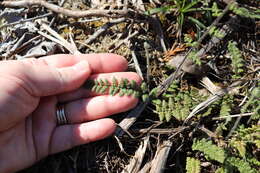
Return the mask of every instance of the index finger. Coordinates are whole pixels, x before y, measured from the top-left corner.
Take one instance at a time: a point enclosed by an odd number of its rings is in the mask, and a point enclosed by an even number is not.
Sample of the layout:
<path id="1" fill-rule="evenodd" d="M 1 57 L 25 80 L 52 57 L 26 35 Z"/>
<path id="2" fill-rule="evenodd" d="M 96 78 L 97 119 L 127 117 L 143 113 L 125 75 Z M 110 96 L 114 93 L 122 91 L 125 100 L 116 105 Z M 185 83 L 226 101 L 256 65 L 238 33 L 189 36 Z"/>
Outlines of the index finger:
<path id="1" fill-rule="evenodd" d="M 103 73 L 118 72 L 125 71 L 127 68 L 127 60 L 123 57 L 119 55 L 115 54 L 107 53 L 100 53 L 98 54 L 81 54 L 77 55 L 65 54 L 60 54 L 48 56 L 41 58 L 42 59 L 50 66 L 56 67 L 59 68 L 71 66 L 83 60 L 89 61 L 88 62 L 92 71 L 92 73 Z"/>

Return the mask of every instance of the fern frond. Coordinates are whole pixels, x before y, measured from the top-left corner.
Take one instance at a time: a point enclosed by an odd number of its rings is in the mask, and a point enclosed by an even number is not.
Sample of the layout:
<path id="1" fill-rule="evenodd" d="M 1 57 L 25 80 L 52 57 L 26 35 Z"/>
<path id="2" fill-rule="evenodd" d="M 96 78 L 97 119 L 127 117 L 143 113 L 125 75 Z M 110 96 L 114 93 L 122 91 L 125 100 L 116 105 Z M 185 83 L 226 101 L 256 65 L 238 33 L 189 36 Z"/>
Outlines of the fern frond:
<path id="1" fill-rule="evenodd" d="M 257 11 L 253 12 L 255 11 L 249 11 L 248 9 L 241 7 L 239 7 L 237 3 L 233 3 L 232 6 L 231 4 L 229 9 L 234 13 L 240 16 L 254 19 L 260 19 L 260 15 L 256 13 L 258 12 Z"/>
<path id="2" fill-rule="evenodd" d="M 114 76 L 112 79 L 112 86 L 116 87 L 117 85 L 117 80 Z M 125 79 L 121 79 L 121 80 L 124 84 Z M 128 80 L 127 78 L 126 80 Z M 101 81 L 102 81 L 102 80 L 101 79 Z M 100 84 L 101 84 L 101 83 L 100 82 Z"/>
<path id="3" fill-rule="evenodd" d="M 237 150 L 239 153 L 241 157 L 245 158 L 246 154 L 246 142 L 241 140 L 233 140 L 235 139 L 231 140 L 229 144 L 236 149 L 237 149 Z"/>
<path id="4" fill-rule="evenodd" d="M 244 160 L 238 159 L 240 158 L 232 157 L 228 157 L 227 159 L 227 163 L 228 163 L 237 168 L 240 172 L 241 173 L 257 173 L 258 171 L 250 166 L 250 164 Z"/>
<path id="5" fill-rule="evenodd" d="M 214 172 L 217 173 L 232 173 L 233 171 L 232 167 L 231 169 L 230 166 L 224 165 L 223 167 L 219 168 Z"/>
<path id="6" fill-rule="evenodd" d="M 201 168 L 200 165 L 200 161 L 194 158 L 188 157 L 186 159 L 186 173 L 200 173 Z"/>
<path id="7" fill-rule="evenodd" d="M 230 114 L 233 101 L 233 96 L 229 95 L 225 95 L 222 100 L 220 111 L 220 116 L 229 116 Z M 228 122 L 230 120 L 229 118 Z"/>
<path id="8" fill-rule="evenodd" d="M 225 34 L 215 26 L 212 26 L 209 30 L 209 34 L 215 37 L 220 38 L 224 38 Z"/>
<path id="9" fill-rule="evenodd" d="M 247 163 L 248 162 L 252 165 L 254 165 L 260 167 L 260 161 L 255 158 L 251 156 L 247 156 L 246 161 L 247 159 Z"/>
<path id="10" fill-rule="evenodd" d="M 229 117 L 230 115 L 231 110 L 233 103 L 233 96 L 231 95 L 225 95 L 222 99 L 220 111 L 219 116 L 223 117 L 225 116 L 227 117 L 225 123 L 223 123 L 218 126 L 218 130 L 219 130 L 223 131 L 221 130 L 226 129 L 226 125 L 231 121 L 231 117 Z"/>
<path id="11" fill-rule="evenodd" d="M 222 15 L 222 10 L 219 9 L 217 3 L 215 2 L 213 2 L 212 9 L 212 16 L 217 17 L 221 15 Z"/>
<path id="12" fill-rule="evenodd" d="M 124 78 L 120 80 L 119 80 L 114 77 L 113 77 L 111 82 L 110 82 L 106 79 L 87 80 L 84 84 L 83 87 L 84 87 L 94 92 L 103 94 L 106 92 L 108 92 L 108 94 L 113 96 L 117 94 L 119 94 L 119 96 L 133 96 L 137 98 L 141 96 L 142 96 L 143 99 L 147 99 L 148 97 L 148 92 L 147 85 L 144 83 L 140 86 L 137 85 L 136 81 L 133 80 L 129 81 L 128 79 Z"/>
<path id="13" fill-rule="evenodd" d="M 243 142 L 248 143 L 255 144 L 259 149 L 260 147 L 260 126 L 258 125 L 252 125 L 252 127 L 246 128 L 242 127 L 244 126 L 240 126 L 240 128 L 235 133 L 235 134 L 232 139 L 234 141 L 245 141 Z"/>
<path id="14" fill-rule="evenodd" d="M 202 101 L 205 100 L 205 97 L 201 96 L 198 91 L 199 90 L 191 89 L 187 91 L 183 91 L 179 89 L 178 83 L 174 82 L 170 86 L 168 90 L 159 98 L 163 101 L 158 101 L 160 99 L 156 99 L 157 101 L 152 101 L 155 106 L 155 111 L 159 116 L 161 121 L 162 120 L 166 120 L 167 122 L 171 120 L 173 117 L 179 121 L 183 121 L 189 114 L 192 109 Z M 211 112 L 210 111 L 210 109 L 209 112 L 205 112 L 207 113 Z"/>
<path id="15" fill-rule="evenodd" d="M 229 41 L 228 46 L 228 50 L 231 56 L 232 64 L 232 70 L 234 73 L 233 79 L 234 78 L 236 79 L 242 77 L 240 76 L 244 71 L 243 66 L 244 68 L 244 62 L 243 57 L 240 51 L 237 47 L 235 42 L 233 42 Z"/>
<path id="16" fill-rule="evenodd" d="M 194 141 L 192 146 L 192 150 L 197 150 L 203 152 L 208 159 L 217 161 L 221 163 L 224 163 L 226 156 L 226 155 L 225 151 L 221 148 L 213 144 L 212 145 L 212 141 L 207 141 L 207 140 L 203 138 L 203 139 Z"/>
<path id="17" fill-rule="evenodd" d="M 202 63 L 199 56 L 197 55 L 197 51 L 191 51 L 188 56 L 188 58 L 190 58 L 195 64 L 199 65 L 203 64 Z"/>

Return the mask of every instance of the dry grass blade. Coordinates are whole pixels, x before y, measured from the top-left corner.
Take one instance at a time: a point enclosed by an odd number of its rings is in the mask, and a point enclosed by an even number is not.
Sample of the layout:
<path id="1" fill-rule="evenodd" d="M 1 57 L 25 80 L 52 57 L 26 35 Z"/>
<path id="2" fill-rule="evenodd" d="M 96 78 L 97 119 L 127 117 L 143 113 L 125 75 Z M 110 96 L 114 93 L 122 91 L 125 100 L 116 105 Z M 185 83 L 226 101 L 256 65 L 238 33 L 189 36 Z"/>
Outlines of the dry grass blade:
<path id="1" fill-rule="evenodd" d="M 123 173 L 138 173 L 140 168 L 143 161 L 144 156 L 147 148 L 150 137 L 148 136 L 146 136 L 143 141 L 139 147 L 136 151 L 135 154 L 130 161 L 130 162 L 122 172 Z"/>
<path id="2" fill-rule="evenodd" d="M 135 69 L 139 76 L 143 79 L 144 79 L 143 76 L 143 74 L 140 67 L 138 60 L 136 56 L 136 54 L 134 50 L 131 51 L 131 52 L 135 67 Z"/>
<path id="3" fill-rule="evenodd" d="M 249 113 L 237 114 L 233 115 L 218 117 L 213 117 L 212 120 L 220 120 L 230 118 L 242 117 L 246 116 L 250 116 L 254 114 L 255 113 L 251 112 Z"/>
<path id="4" fill-rule="evenodd" d="M 209 105 L 223 97 L 224 95 L 232 91 L 235 87 L 239 86 L 242 82 L 243 81 L 239 81 L 235 82 L 228 87 L 224 89 L 222 89 L 216 93 L 212 96 L 211 96 L 205 101 L 196 106 L 188 116 L 185 120 L 183 124 L 187 123 L 189 119 L 190 119 L 196 114 L 209 106 Z"/>
<path id="5" fill-rule="evenodd" d="M 210 93 L 214 95 L 215 94 L 221 89 L 221 88 L 217 86 L 207 77 L 203 77 L 201 81 L 201 83 Z"/>
<path id="6" fill-rule="evenodd" d="M 125 133 L 123 129 L 122 131 L 122 128 L 126 130 L 128 130 L 137 119 L 145 108 L 148 103 L 148 101 L 144 102 L 146 103 L 141 103 L 128 113 L 126 117 L 119 123 L 120 128 L 117 128 L 115 134 L 120 137 L 121 136 Z"/>
<path id="7" fill-rule="evenodd" d="M 67 41 L 62 37 L 55 31 L 52 29 L 47 25 L 43 23 L 42 25 L 43 29 L 44 29 L 49 32 L 52 36 L 50 36 L 40 31 L 38 31 L 40 34 L 53 41 L 63 46 L 69 51 L 71 52 L 69 53 L 76 54 L 81 54 L 78 50 L 72 39 L 73 38 L 70 38 L 72 42 L 73 43 L 70 43 Z"/>
<path id="8" fill-rule="evenodd" d="M 164 171 L 164 167 L 165 167 L 168 156 L 169 153 L 173 143 L 171 142 L 173 141 L 166 140 L 168 141 L 164 141 L 157 149 L 154 159 L 153 159 L 151 168 L 150 173 L 163 173 Z"/>

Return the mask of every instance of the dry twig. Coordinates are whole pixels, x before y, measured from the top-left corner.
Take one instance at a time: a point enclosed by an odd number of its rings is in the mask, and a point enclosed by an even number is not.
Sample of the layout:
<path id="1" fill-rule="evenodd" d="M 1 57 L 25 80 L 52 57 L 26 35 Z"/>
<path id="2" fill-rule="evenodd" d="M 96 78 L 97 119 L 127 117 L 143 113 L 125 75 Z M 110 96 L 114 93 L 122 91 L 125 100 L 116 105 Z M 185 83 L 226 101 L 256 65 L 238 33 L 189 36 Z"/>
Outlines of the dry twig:
<path id="1" fill-rule="evenodd" d="M 4 1 L 0 3 L 0 5 L 2 5 L 6 7 L 25 7 L 38 6 L 42 6 L 56 13 L 61 14 L 68 16 L 77 18 L 86 17 L 93 17 L 93 16 L 97 17 L 97 16 L 101 17 L 105 17 L 118 18 L 130 16 L 134 14 L 135 14 L 135 12 L 127 10 L 128 9 L 118 10 L 88 10 L 84 11 L 76 10 L 71 10 L 46 2 L 48 1 L 40 0 L 21 0 L 19 1 Z"/>
<path id="2" fill-rule="evenodd" d="M 84 42 L 85 44 L 89 44 L 91 43 L 98 37 L 106 31 L 111 27 L 119 23 L 121 23 L 125 21 L 127 19 L 123 18 L 118 18 L 120 19 L 116 19 L 109 22 L 100 27 L 93 35 L 89 36 L 89 38 L 85 41 Z"/>

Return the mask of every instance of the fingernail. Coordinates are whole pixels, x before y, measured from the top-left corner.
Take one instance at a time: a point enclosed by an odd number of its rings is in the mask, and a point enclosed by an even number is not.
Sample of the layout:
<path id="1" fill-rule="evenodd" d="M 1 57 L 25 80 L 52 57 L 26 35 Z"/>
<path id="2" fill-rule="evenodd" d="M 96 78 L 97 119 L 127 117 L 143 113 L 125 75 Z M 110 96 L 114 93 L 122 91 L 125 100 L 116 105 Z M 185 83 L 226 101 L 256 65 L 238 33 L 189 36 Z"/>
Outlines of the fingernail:
<path id="1" fill-rule="evenodd" d="M 75 65 L 74 64 L 74 68 L 76 71 L 84 73 L 84 72 L 89 71 L 89 65 L 87 61 L 83 60 L 84 61 L 81 61 Z"/>

